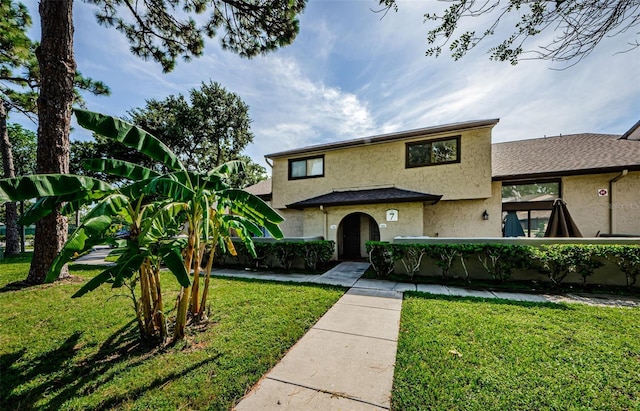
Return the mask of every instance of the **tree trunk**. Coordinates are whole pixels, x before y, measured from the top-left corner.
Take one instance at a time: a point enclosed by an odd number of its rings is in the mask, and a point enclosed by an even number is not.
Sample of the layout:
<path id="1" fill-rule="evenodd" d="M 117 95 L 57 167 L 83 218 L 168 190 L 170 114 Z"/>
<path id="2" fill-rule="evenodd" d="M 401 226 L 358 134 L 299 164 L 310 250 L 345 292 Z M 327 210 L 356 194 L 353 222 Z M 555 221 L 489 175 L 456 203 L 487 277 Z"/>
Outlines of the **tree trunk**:
<path id="1" fill-rule="evenodd" d="M 20 254 L 20 241 L 17 221 L 18 217 L 17 208 L 17 203 L 13 202 L 9 202 L 5 204 L 6 210 L 6 219 L 5 223 L 6 231 L 6 240 L 4 253 L 7 257 Z M 7 111 L 3 102 L 0 102 L 0 133 L 1 135 L 0 148 L 2 152 L 3 168 L 4 178 L 15 178 L 15 172 L 12 151 L 12 147 L 9 139 L 7 126 L 6 122 L 7 118 Z"/>
<path id="2" fill-rule="evenodd" d="M 37 155 L 37 173 L 69 173 L 69 138 L 71 111 L 74 95 L 74 76 L 76 68 L 73 51 L 73 17 L 72 8 L 73 0 L 41 0 L 39 8 L 41 20 L 41 43 L 36 52 L 39 64 L 41 79 L 40 93 L 38 99 L 38 115 L 39 119 Z M 36 225 L 34 244 L 34 253 L 27 282 L 35 284 L 42 283 L 54 259 L 66 242 L 68 225 L 66 218 L 61 215 L 59 209 L 40 220 Z M 66 265 L 61 271 L 59 278 L 69 277 Z"/>

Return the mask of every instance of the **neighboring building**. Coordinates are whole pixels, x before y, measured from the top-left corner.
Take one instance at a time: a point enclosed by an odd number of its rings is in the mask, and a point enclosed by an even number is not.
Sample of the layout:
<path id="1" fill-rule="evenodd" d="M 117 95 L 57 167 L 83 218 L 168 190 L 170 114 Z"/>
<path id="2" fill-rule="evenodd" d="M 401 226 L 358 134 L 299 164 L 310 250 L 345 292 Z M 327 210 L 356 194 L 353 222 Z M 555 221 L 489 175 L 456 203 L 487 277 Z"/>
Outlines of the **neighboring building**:
<path id="1" fill-rule="evenodd" d="M 539 235 L 546 222 L 553 199 L 560 196 L 565 200 L 584 236 L 603 234 L 640 234 L 640 121 L 624 136 L 585 134 L 491 144 L 491 130 L 499 122 L 495 119 L 451 124 L 301 148 L 265 155 L 273 164 L 270 192 L 266 182 L 248 188 L 270 202 L 287 219 L 281 226 L 285 235 L 293 237 L 322 236 L 337 243 L 337 258 L 354 258 L 366 255 L 364 243 L 369 240 L 391 241 L 396 236 L 501 237 L 503 212 L 516 210 L 529 236 Z"/>
<path id="2" fill-rule="evenodd" d="M 272 181 L 271 177 L 261 181 L 251 186 L 245 188 L 244 190 L 260 198 L 266 202 L 270 203 L 272 196 Z"/>

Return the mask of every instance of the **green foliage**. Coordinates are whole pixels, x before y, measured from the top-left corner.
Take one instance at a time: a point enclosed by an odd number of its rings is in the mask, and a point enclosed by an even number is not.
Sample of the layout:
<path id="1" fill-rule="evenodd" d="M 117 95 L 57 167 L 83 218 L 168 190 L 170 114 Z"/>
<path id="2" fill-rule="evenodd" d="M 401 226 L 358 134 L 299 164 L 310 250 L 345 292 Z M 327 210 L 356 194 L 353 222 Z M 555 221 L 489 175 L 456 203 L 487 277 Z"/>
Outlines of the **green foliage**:
<path id="1" fill-rule="evenodd" d="M 439 56 L 445 47 L 449 49 L 453 58 L 457 61 L 483 41 L 487 41 L 497 33 L 508 33 L 500 28 L 502 24 L 514 24 L 506 38 L 489 49 L 490 59 L 498 61 L 507 61 L 515 65 L 525 55 L 547 60 L 577 63 L 590 54 L 602 39 L 623 33 L 637 25 L 637 3 L 633 1 L 610 0 L 598 2 L 578 3 L 571 1 L 548 2 L 539 0 L 528 2 L 521 0 L 507 0 L 492 2 L 484 2 L 473 0 L 454 0 L 442 13 L 427 11 L 424 16 L 426 22 L 434 22 L 436 26 L 428 31 L 427 42 L 430 47 L 426 52 L 427 56 Z M 396 0 L 378 0 L 385 12 L 392 8 L 397 11 Z M 484 29 L 468 30 L 468 21 L 475 18 L 486 25 Z M 541 38 L 551 32 L 556 33 L 542 44 L 536 44 L 535 37 Z M 530 43 L 534 48 L 528 50 Z"/>
<path id="2" fill-rule="evenodd" d="M 385 278 L 391 274 L 397 261 L 403 262 L 407 275 L 412 279 L 419 272 L 421 260 L 426 256 L 430 257 L 442 271 L 443 279 L 452 278 L 451 270 L 456 261 L 460 261 L 465 281 L 470 282 L 466 262 L 474 254 L 493 279 L 500 282 L 509 281 L 514 269 L 527 269 L 536 268 L 547 274 L 553 286 L 560 284 L 570 273 L 577 273 L 582 277 L 583 286 L 596 269 L 602 267 L 604 258 L 616 263 L 626 278 L 627 286 L 633 286 L 640 271 L 640 246 L 622 245 L 543 245 L 539 247 L 525 245 L 489 244 L 418 244 L 392 243 L 369 241 L 366 245 L 372 267 L 379 278 Z"/>
<path id="3" fill-rule="evenodd" d="M 34 174 L 36 167 L 36 147 L 37 137 L 36 133 L 23 127 L 19 124 L 15 123 L 8 123 L 7 128 L 13 159 L 15 176 Z M 2 159 L 0 156 L 0 168 L 2 168 Z"/>
<path id="4" fill-rule="evenodd" d="M 230 175 L 229 184 L 234 187 L 243 187 L 253 184 L 265 178 L 266 170 L 261 166 L 252 162 L 248 156 L 242 154 L 243 150 L 253 141 L 253 135 L 250 130 L 250 119 L 247 106 L 237 94 L 228 91 L 218 83 L 202 83 L 200 88 L 191 89 L 187 97 L 181 94 L 176 96 L 172 95 L 163 100 L 147 99 L 145 107 L 132 109 L 128 114 L 132 123 L 152 134 L 176 154 L 188 170 L 201 173 L 233 160 L 242 160 L 245 164 L 244 168 Z M 71 149 L 72 163 L 80 164 L 84 158 L 111 158 L 138 164 L 147 168 L 154 168 L 154 161 L 137 150 L 123 145 L 111 139 L 95 135 L 95 141 L 87 142 L 73 142 Z M 96 168 L 89 175 L 110 180 L 117 179 L 113 175 L 109 175 Z M 74 171 L 85 172 L 81 168 L 76 166 Z"/>
<path id="5" fill-rule="evenodd" d="M 33 115 L 37 110 L 38 89 L 40 85 L 40 74 L 35 52 L 39 44 L 31 40 L 27 35 L 27 31 L 32 25 L 32 20 L 25 5 L 13 0 L 0 0 L 0 15 L 4 17 L 0 23 L 0 83 L 0 99 L 8 105 L 8 111 L 16 110 L 33 119 Z M 80 72 L 76 72 L 74 80 L 74 91 L 76 103 L 83 103 L 80 90 L 87 91 L 95 95 L 109 95 L 111 90 L 103 83 L 83 76 Z M 20 173 L 16 175 L 25 175 Z"/>
<path id="6" fill-rule="evenodd" d="M 606 250 L 605 255 L 607 259 L 616 263 L 620 269 L 626 276 L 626 282 L 628 287 L 635 285 L 638 275 L 640 275 L 640 246 L 609 246 Z"/>
<path id="7" fill-rule="evenodd" d="M 577 273 L 582 276 L 584 285 L 588 276 L 592 275 L 595 269 L 600 267 L 604 264 L 596 257 L 602 257 L 608 253 L 607 247 L 591 245 L 543 245 L 537 250 L 535 250 L 533 255 L 540 263 L 544 272 L 548 274 L 549 278 L 554 285 L 558 285 L 571 273 Z"/>
<path id="8" fill-rule="evenodd" d="M 419 245 L 405 244 L 391 244 L 391 254 L 394 261 L 401 261 L 407 273 L 412 280 L 414 276 L 419 270 L 422 260 L 426 253 L 425 247 Z"/>
<path id="9" fill-rule="evenodd" d="M 331 259 L 335 250 L 335 242 L 331 241 L 311 241 L 309 242 L 304 242 L 302 246 L 302 257 L 305 262 L 305 267 L 315 271 L 318 265 L 325 263 Z"/>
<path id="10" fill-rule="evenodd" d="M 533 248 L 529 246 L 517 245 L 508 245 L 488 244 L 479 248 L 478 258 L 484 267 L 494 280 L 503 281 L 510 279 L 513 269 L 525 269 L 530 267 L 531 263 Z"/>
<path id="11" fill-rule="evenodd" d="M 466 270 L 465 258 L 475 253 L 480 251 L 478 246 L 473 244 L 430 244 L 425 247 L 427 254 L 434 259 L 436 263 L 442 270 L 442 276 L 444 280 L 450 277 L 450 273 L 454 262 L 459 258 L 464 271 L 464 277 L 466 281 L 469 281 L 469 275 L 467 269 Z"/>
<path id="12" fill-rule="evenodd" d="M 387 278 L 390 274 L 394 272 L 395 266 L 395 262 L 393 254 L 387 242 L 368 241 L 366 244 L 366 250 L 369 255 L 369 260 L 378 278 Z"/>
<path id="13" fill-rule="evenodd" d="M 181 169 L 185 169 L 178 157 L 162 142 L 141 128 L 117 118 L 85 110 L 74 110 L 79 125 L 102 136 L 107 137 L 128 147 L 133 148 L 154 160 L 159 162 L 170 170 Z"/>
<path id="14" fill-rule="evenodd" d="M 107 282 L 114 288 L 125 286 L 130 288 L 139 326 L 143 336 L 154 336 L 158 331 L 164 339 L 166 330 L 159 279 L 159 268 L 162 261 L 169 268 L 183 288 L 176 320 L 176 338 L 183 338 L 187 305 L 191 293 L 191 313 L 201 318 L 207 295 L 203 293 L 201 305 L 198 294 L 200 261 L 205 244 L 231 244 L 229 239 L 231 230 L 239 236 L 252 254 L 255 254 L 250 236 L 262 233 L 257 225 L 265 227 L 275 238 L 282 235 L 277 225 L 283 218 L 259 198 L 243 191 L 231 188 L 227 183 L 230 176 L 243 168 L 240 162 L 226 163 L 206 173 L 189 173 L 178 157 L 156 138 L 142 129 L 119 119 L 83 110 L 76 110 L 80 125 L 134 149 L 159 162 L 171 172 L 165 174 L 132 163 L 111 159 L 89 160 L 87 166 L 102 173 L 123 177 L 132 182 L 114 187 L 90 177 L 70 175 L 32 175 L 19 178 L 0 180 L 0 200 L 17 200 L 40 197 L 28 214 L 34 220 L 66 202 L 63 210 L 69 212 L 87 204 L 93 204 L 82 223 L 71 235 L 47 274 L 47 281 L 55 280 L 63 266 L 75 255 L 80 254 L 95 245 L 116 243 L 111 234 L 113 225 L 123 223 L 130 229 L 126 244 L 114 266 L 105 270 L 80 289 L 74 296 L 81 296 Z M 175 238 L 186 220 L 188 239 Z M 141 291 L 140 300 L 135 296 L 134 288 L 139 284 Z M 193 293 L 189 274 L 194 269 Z M 210 265 L 204 289 L 208 290 Z M 226 214 L 229 209 L 234 215 Z"/>
<path id="15" fill-rule="evenodd" d="M 283 240 L 272 242 L 255 242 L 255 255 L 243 243 L 234 239 L 233 243 L 236 254 L 236 264 L 247 268 L 272 267 L 274 261 L 286 270 L 290 270 L 296 259 L 303 260 L 306 269 L 314 271 L 320 266 L 328 262 L 332 257 L 335 250 L 335 242 L 322 240 L 314 241 L 289 241 Z M 226 257 L 231 256 L 227 253 Z"/>
<path id="16" fill-rule="evenodd" d="M 305 6 L 305 0 L 261 0 L 248 2 L 227 0 L 199 1 L 174 1 L 160 5 L 149 0 L 135 3 L 123 3 L 106 0 L 90 0 L 100 8 L 96 16 L 99 24 L 109 27 L 114 27 L 125 35 L 131 46 L 132 53 L 146 60 L 153 59 L 161 64 L 165 72 L 172 71 L 179 56 L 188 61 L 203 54 L 205 36 L 212 38 L 221 31 L 220 41 L 223 48 L 228 49 L 245 57 L 251 57 L 271 51 L 291 43 L 299 31 L 297 15 L 303 11 Z M 203 16 L 208 10 L 211 17 L 194 19 L 198 15 Z"/>

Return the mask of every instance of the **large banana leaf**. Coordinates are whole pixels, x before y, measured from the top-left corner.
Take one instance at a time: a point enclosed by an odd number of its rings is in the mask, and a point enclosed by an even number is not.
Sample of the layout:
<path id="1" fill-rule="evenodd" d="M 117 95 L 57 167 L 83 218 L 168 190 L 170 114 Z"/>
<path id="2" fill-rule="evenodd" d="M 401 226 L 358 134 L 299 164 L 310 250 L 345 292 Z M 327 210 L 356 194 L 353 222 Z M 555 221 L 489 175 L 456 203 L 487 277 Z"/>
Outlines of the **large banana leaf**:
<path id="1" fill-rule="evenodd" d="M 75 194 L 79 192 L 98 191 L 108 191 L 113 190 L 113 187 L 107 183 L 89 177 L 64 174 L 38 174 L 6 179 L 0 179 L 0 203 L 11 201 L 21 201 L 39 197 L 59 196 Z"/>
<path id="2" fill-rule="evenodd" d="M 215 168 L 207 173 L 207 176 L 211 176 L 215 174 L 219 174 L 230 175 L 239 173 L 245 170 L 245 162 L 238 160 L 234 160 L 227 162 L 220 165 Z"/>
<path id="3" fill-rule="evenodd" d="M 189 274 L 186 270 L 181 252 L 181 250 L 184 244 L 178 242 L 174 242 L 167 246 L 162 248 L 161 251 L 162 260 L 177 279 L 181 286 L 186 287 L 191 285 Z"/>
<path id="4" fill-rule="evenodd" d="M 72 258 L 75 253 L 81 253 L 95 245 L 104 242 L 104 236 L 106 229 L 110 226 L 112 219 L 108 216 L 103 215 L 92 218 L 86 219 L 85 222 L 74 231 L 58 255 L 54 260 L 51 267 L 48 272 L 44 282 L 53 282 L 58 278 L 61 268 Z"/>
<path id="5" fill-rule="evenodd" d="M 223 191 L 219 202 L 219 206 L 228 207 L 232 213 L 246 217 L 259 226 L 265 227 L 270 234 L 275 238 L 282 238 L 285 236 L 277 225 L 284 220 L 278 213 L 258 197 L 244 191 L 232 189 Z"/>
<path id="6" fill-rule="evenodd" d="M 181 229 L 176 226 L 176 219 L 179 214 L 187 208 L 187 204 L 169 201 L 163 204 L 161 204 L 152 212 L 150 216 L 144 218 L 142 222 L 141 233 L 141 237 L 151 240 L 159 240 L 166 237 L 171 234 L 169 228 L 173 228 L 173 232 L 177 232 Z"/>
<path id="7" fill-rule="evenodd" d="M 83 163 L 84 168 L 94 171 L 125 178 L 136 181 L 145 180 L 150 178 L 159 176 L 160 174 L 150 169 L 137 164 L 121 160 L 113 159 L 85 159 Z"/>
<path id="8" fill-rule="evenodd" d="M 27 226 L 32 224 L 54 211 L 57 206 L 64 203 L 60 214 L 67 215 L 73 213 L 83 205 L 88 204 L 100 199 L 109 194 L 109 191 L 103 192 L 98 192 L 94 191 L 90 192 L 79 191 L 79 192 L 66 195 L 58 196 L 42 197 L 39 199 L 21 215 L 18 224 Z"/>
<path id="9" fill-rule="evenodd" d="M 257 225 L 245 217 L 231 214 L 219 215 L 222 222 L 221 228 L 224 227 L 224 236 L 229 237 L 229 229 L 233 229 L 243 242 L 245 246 L 252 256 L 256 258 L 256 250 L 251 235 L 262 236 L 262 232 Z"/>
<path id="10" fill-rule="evenodd" d="M 64 200 L 66 201 L 61 210 L 61 214 L 68 215 L 80 210 L 82 206 L 94 203 L 112 194 L 112 191 L 93 191 L 84 193 L 84 195 L 76 197 L 78 199 L 74 199 Z"/>
<path id="11" fill-rule="evenodd" d="M 273 223 L 279 223 L 284 221 L 283 217 L 281 216 L 260 198 L 252 194 L 242 190 L 236 189 L 229 189 L 221 193 L 221 197 L 229 200 L 229 205 L 231 209 L 239 214 L 254 218 L 258 221 L 269 221 Z"/>
<path id="12" fill-rule="evenodd" d="M 163 143 L 151 134 L 134 125 L 117 118 L 81 109 L 74 109 L 78 123 L 83 127 L 105 137 L 115 140 L 129 147 L 131 147 L 158 161 L 172 170 L 185 170 L 184 166 L 177 156 Z"/>
<path id="13" fill-rule="evenodd" d="M 114 272 L 114 280 L 112 288 L 119 288 L 124 284 L 124 280 L 131 277 L 135 271 L 136 271 L 140 268 L 144 261 L 149 255 L 148 250 L 143 248 L 139 249 L 132 248 L 125 251 L 125 253 L 117 260 L 116 265 L 117 268 Z"/>
<path id="14" fill-rule="evenodd" d="M 90 280 L 81 287 L 77 292 L 72 295 L 72 298 L 76 298 L 81 296 L 95 289 L 101 285 L 111 280 L 115 277 L 115 273 L 119 270 L 117 266 L 113 266 L 102 272 L 95 277 Z"/>
<path id="15" fill-rule="evenodd" d="M 118 215 L 129 216 L 124 212 L 129 204 L 129 198 L 119 193 L 114 193 L 104 198 L 93 207 L 84 218 L 89 219 L 103 215 L 112 217 Z"/>
<path id="16" fill-rule="evenodd" d="M 144 189 L 143 192 L 147 194 L 156 194 L 174 199 L 175 201 L 184 202 L 191 200 L 196 193 L 186 185 L 178 181 L 167 176 L 163 176 L 149 180 Z"/>

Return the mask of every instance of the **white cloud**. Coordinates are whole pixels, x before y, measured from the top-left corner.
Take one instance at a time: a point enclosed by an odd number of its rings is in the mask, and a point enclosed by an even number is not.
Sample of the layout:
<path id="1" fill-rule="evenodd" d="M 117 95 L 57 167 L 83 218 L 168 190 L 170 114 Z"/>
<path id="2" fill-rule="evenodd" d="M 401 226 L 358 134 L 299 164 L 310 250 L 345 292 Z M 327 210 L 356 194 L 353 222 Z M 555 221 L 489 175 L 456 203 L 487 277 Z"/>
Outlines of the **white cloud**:
<path id="1" fill-rule="evenodd" d="M 114 90 L 111 98 L 86 96 L 90 109 L 119 115 L 134 107 L 142 106 L 147 98 L 163 98 L 171 94 L 186 93 L 204 81 L 217 81 L 229 90 L 238 94 L 249 104 L 255 141 L 247 153 L 260 162 L 264 154 L 307 145 L 466 120 L 498 117 L 502 120 L 494 130 L 494 141 L 500 141 L 588 131 L 622 133 L 635 122 L 640 111 L 640 84 L 637 80 L 640 64 L 637 51 L 613 56 L 634 36 L 630 32 L 604 41 L 593 54 L 573 68 L 563 71 L 549 70 L 556 65 L 541 61 L 525 61 L 514 67 L 506 63 L 489 62 L 486 48 L 475 50 L 458 62 L 453 61 L 446 52 L 438 59 L 425 56 L 427 27 L 422 20 L 427 7 L 424 2 L 400 1 L 398 13 L 391 12 L 383 18 L 370 10 L 378 8 L 378 1 L 345 1 L 310 1 L 301 17 L 301 32 L 293 44 L 269 55 L 247 60 L 220 49 L 217 39 L 208 41 L 204 56 L 189 63 L 179 62 L 174 72 L 164 75 L 156 62 L 144 62 L 130 53 L 128 43 L 120 32 L 98 26 L 93 15 L 95 6 L 76 2 L 76 57 L 83 74 L 105 82 Z M 30 0 L 28 6 L 37 21 L 37 2 Z"/>

